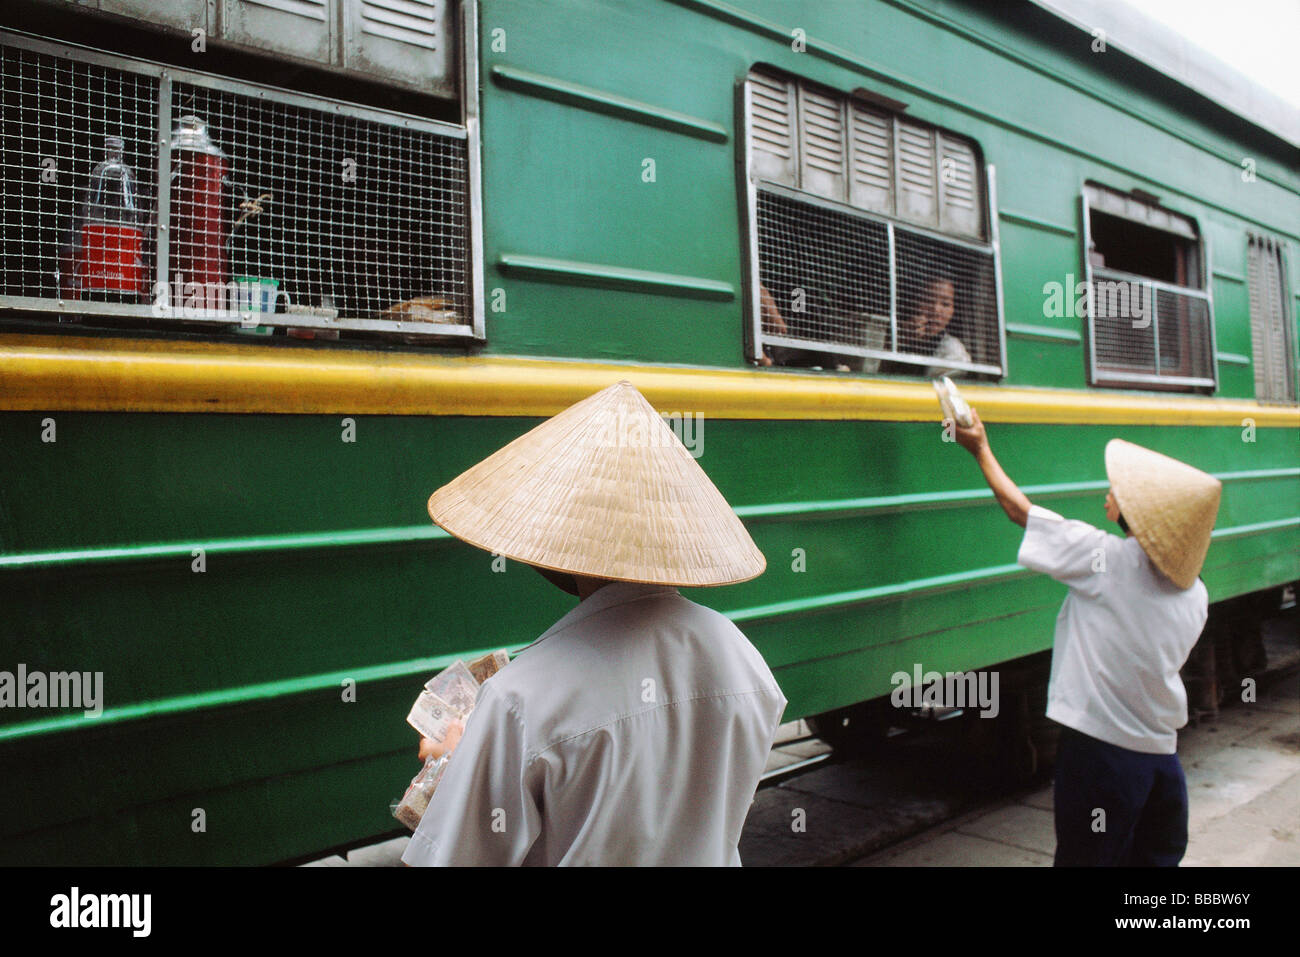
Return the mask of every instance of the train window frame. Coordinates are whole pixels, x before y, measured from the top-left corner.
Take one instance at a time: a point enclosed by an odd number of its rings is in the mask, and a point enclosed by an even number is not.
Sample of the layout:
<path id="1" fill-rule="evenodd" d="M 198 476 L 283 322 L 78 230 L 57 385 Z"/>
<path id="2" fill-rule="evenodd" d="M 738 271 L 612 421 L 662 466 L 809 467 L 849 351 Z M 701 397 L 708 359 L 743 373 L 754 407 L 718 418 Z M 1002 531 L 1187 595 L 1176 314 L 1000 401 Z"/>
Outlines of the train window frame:
<path id="1" fill-rule="evenodd" d="M 1104 388 L 1148 387 L 1159 390 L 1212 393 L 1218 391 L 1219 381 L 1214 305 L 1210 282 L 1210 250 L 1208 240 L 1194 217 L 1162 206 L 1157 199 L 1136 189 L 1127 193 L 1088 179 L 1080 187 L 1082 273 L 1084 277 L 1087 368 L 1089 386 Z M 1197 286 L 1185 285 L 1094 263 L 1093 213 L 1168 235 L 1175 248 L 1180 242 L 1195 252 Z M 1151 372 L 1139 368 L 1139 361 L 1108 363 L 1099 359 L 1102 339 L 1098 329 L 1097 282 L 1109 283 L 1107 302 L 1118 305 L 1121 299 L 1130 307 L 1133 295 L 1142 303 L 1140 320 L 1129 316 L 1107 317 L 1131 319 L 1131 329 L 1151 329 Z M 1174 303 L 1203 302 L 1205 331 L 1200 338 L 1190 333 L 1187 308 L 1180 307 L 1181 320 L 1177 326 L 1179 349 L 1185 364 L 1193 364 L 1192 353 L 1198 348 L 1210 373 L 1206 375 L 1167 374 L 1161 371 L 1160 298 L 1179 297 Z M 1144 344 L 1120 341 L 1118 349 L 1145 350 Z M 1127 295 L 1121 297 L 1115 287 L 1126 287 Z"/>
<path id="2" fill-rule="evenodd" d="M 1008 375 L 1000 238 L 997 215 L 996 169 L 986 162 L 976 139 L 902 114 L 901 105 L 859 89 L 849 94 L 763 64 L 755 64 L 738 80 L 737 97 L 741 147 L 737 153 L 738 175 L 743 188 L 745 223 L 745 353 L 748 361 L 762 364 L 770 347 L 811 356 L 838 354 L 861 363 L 861 375 L 923 375 L 940 369 L 1001 379 Z M 793 203 L 815 215 L 835 216 L 878 231 L 887 247 L 888 310 L 866 317 L 882 326 L 886 344 L 899 344 L 900 295 L 900 246 L 910 243 L 920 250 L 926 244 L 964 256 L 988 258 L 990 276 L 980 276 L 979 293 L 995 326 L 979 342 L 984 353 L 996 352 L 995 362 L 877 347 L 828 338 L 794 337 L 765 330 L 760 239 L 760 199 Z M 928 131 L 933 138 L 935 209 L 932 227 L 897 214 L 900 177 L 895 139 L 889 140 L 890 212 L 852 202 L 854 110 L 889 117 L 894 132 L 902 125 Z M 820 98 L 822 109 L 832 99 L 839 104 L 843 133 L 839 142 L 843 181 L 840 198 L 800 188 L 806 160 L 798 144 L 801 112 L 791 105 L 790 153 L 784 177 L 775 168 L 759 169 L 754 141 L 767 132 L 756 123 L 754 88 L 765 81 L 770 85 L 787 83 L 797 101 Z M 977 202 L 977 227 L 964 233 L 943 230 L 947 178 L 939 171 L 946 167 L 945 143 L 960 143 L 967 149 Z M 880 283 L 870 293 L 885 302 L 885 268 L 879 265 Z M 824 161 L 819 173 L 835 175 Z M 894 367 L 881 371 L 882 362 Z M 832 151 L 822 150 L 822 161 Z"/>
<path id="3" fill-rule="evenodd" d="M 340 346 L 367 339 L 420 345 L 485 340 L 482 174 L 478 87 L 477 3 L 456 3 L 460 122 L 436 119 L 212 73 L 178 68 L 166 63 L 9 29 L 0 29 L 0 43 L 27 56 L 53 58 L 74 67 L 104 71 L 108 82 L 133 82 L 149 97 L 137 111 L 150 122 L 138 128 L 155 142 L 135 147 L 145 161 L 131 165 L 138 184 L 154 191 L 154 207 L 143 224 L 144 274 L 150 289 L 138 302 L 103 302 L 67 296 L 61 286 L 35 294 L 0 294 L 0 322 L 15 320 L 29 329 L 34 317 L 52 317 L 63 332 L 72 318 L 86 331 L 110 323 L 144 332 L 274 332 L 319 339 L 347 338 Z M 441 269 L 454 278 L 455 302 L 416 291 L 413 297 L 380 309 L 369 303 L 354 310 L 331 308 L 327 297 L 289 312 L 287 296 L 284 311 L 248 311 L 249 300 L 265 294 L 269 280 L 248 280 L 232 261 L 221 290 L 205 289 L 194 299 L 191 282 L 172 292 L 167 270 L 177 262 L 169 230 L 173 205 L 171 130 L 181 104 L 172 93 L 184 90 L 193 95 L 230 99 L 229 114 L 244 121 L 242 109 L 296 111 L 310 124 L 314 116 L 358 125 L 358 136 L 424 137 L 441 144 L 464 143 L 453 160 L 462 170 L 460 191 L 447 220 L 459 234 L 452 257 L 444 255 L 437 235 L 426 239 L 428 256 L 411 258 L 413 275 L 422 281 Z M 289 273 L 311 275 L 311 260 L 336 248 L 316 242 L 295 248 L 286 263 Z M 351 274 L 345 266 L 323 274 L 322 297 Z M 377 300 L 400 287 L 381 279 L 365 298 Z M 13 285 L 31 285 L 22 269 L 6 266 L 14 275 Z M 368 260 L 358 259 L 352 266 L 367 276 Z M 413 196 L 431 195 L 427 187 L 412 184 Z M 262 114 L 250 113 L 247 122 L 258 130 Z M 62 272 L 64 252 L 57 249 L 56 272 Z M 79 208 L 83 198 L 79 192 L 66 201 Z M 296 168 L 281 164 L 284 176 L 296 176 Z"/>
<path id="4" fill-rule="evenodd" d="M 1251 330 L 1252 364 L 1256 400 L 1262 403 L 1293 405 L 1298 404 L 1296 370 L 1296 337 L 1285 242 L 1275 237 L 1250 231 L 1247 235 L 1247 272 L 1248 306 Z M 1266 303 L 1261 284 L 1275 282 L 1276 298 Z M 1269 259 L 1273 272 L 1272 276 L 1261 273 L 1263 258 Z M 1277 360 L 1280 353 L 1281 358 L 1280 369 Z"/>

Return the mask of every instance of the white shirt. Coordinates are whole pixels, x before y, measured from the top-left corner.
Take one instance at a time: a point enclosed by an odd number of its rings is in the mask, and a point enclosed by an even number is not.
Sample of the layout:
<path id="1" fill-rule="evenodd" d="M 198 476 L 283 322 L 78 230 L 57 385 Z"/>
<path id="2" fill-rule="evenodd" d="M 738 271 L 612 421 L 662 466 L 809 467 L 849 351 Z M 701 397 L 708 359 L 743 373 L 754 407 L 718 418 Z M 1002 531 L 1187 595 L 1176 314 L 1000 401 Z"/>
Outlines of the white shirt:
<path id="1" fill-rule="evenodd" d="M 1113 536 L 1081 521 L 1066 520 L 1047 509 L 1032 505 L 1017 562 L 1026 567 L 1047 574 L 1070 587 L 1056 622 L 1046 716 L 1066 726 L 1116 746 L 1143 753 L 1175 754 L 1178 729 L 1187 722 L 1186 692 L 1179 673 L 1203 629 L 1208 613 L 1207 589 L 1199 579 L 1188 589 L 1179 589 L 1154 566 L 1136 539 Z"/>
<path id="2" fill-rule="evenodd" d="M 762 657 L 728 618 L 682 597 L 673 587 L 615 581 L 587 597 L 484 685 L 463 736 L 402 859 L 410 865 L 740 865 L 737 842 L 760 777 L 787 702 Z"/>
<path id="3" fill-rule="evenodd" d="M 940 361 L 926 369 L 925 374 L 926 378 L 934 378 L 942 375 L 957 376 L 966 374 L 964 370 L 951 368 L 943 363 L 955 361 L 969 363 L 973 360 L 961 340 L 945 332 L 933 354 L 934 358 Z"/>

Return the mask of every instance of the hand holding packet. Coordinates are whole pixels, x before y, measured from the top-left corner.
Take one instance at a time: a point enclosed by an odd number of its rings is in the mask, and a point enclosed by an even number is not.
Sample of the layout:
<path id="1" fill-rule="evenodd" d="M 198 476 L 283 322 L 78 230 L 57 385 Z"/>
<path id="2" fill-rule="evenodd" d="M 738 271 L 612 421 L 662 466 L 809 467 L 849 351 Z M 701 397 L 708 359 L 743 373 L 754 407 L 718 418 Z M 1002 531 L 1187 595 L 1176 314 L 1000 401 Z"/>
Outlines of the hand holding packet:
<path id="1" fill-rule="evenodd" d="M 424 737 L 442 745 L 446 743 L 457 724 L 463 725 L 473 710 L 481 684 L 510 662 L 505 650 L 497 650 L 467 663 L 458 660 L 430 679 L 421 691 L 407 717 L 407 722 Z M 452 751 L 446 750 L 439 756 L 428 758 L 400 801 L 390 805 L 394 816 L 412 830 L 416 829 L 451 756 Z"/>
<path id="2" fill-rule="evenodd" d="M 949 377 L 945 375 L 933 379 L 932 382 L 940 403 L 944 418 L 953 421 L 961 428 L 970 428 L 974 423 L 969 405 L 963 398 L 955 385 Z"/>

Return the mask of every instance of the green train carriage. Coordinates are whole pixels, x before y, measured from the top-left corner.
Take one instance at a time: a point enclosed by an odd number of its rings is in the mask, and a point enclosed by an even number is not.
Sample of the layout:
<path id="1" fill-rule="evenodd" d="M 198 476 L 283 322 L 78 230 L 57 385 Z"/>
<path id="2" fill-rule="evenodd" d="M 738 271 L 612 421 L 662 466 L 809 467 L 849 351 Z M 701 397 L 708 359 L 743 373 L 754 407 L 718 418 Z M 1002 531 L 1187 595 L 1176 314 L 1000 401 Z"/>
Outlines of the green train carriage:
<path id="1" fill-rule="evenodd" d="M 6 707 L 0 714 L 0 859 L 8 863 L 257 863 L 293 860 L 396 831 L 387 807 L 414 771 L 414 738 L 402 719 L 427 673 L 462 655 L 527 643 L 569 606 L 540 576 L 462 545 L 429 523 L 423 505 L 431 489 L 553 413 L 621 377 L 690 424 L 701 464 L 745 521 L 770 566 L 755 582 L 690 595 L 729 614 L 766 657 L 791 703 L 786 717 L 865 715 L 899 672 L 1021 668 L 1049 648 L 1061 588 L 1014 565 L 1017 537 L 960 451 L 943 443 L 926 355 L 909 353 L 900 332 L 923 277 L 951 276 L 968 358 L 954 360 L 1007 468 L 1033 498 L 1069 516 L 1101 522 L 1103 443 L 1116 434 L 1191 462 L 1224 480 L 1223 508 L 1203 575 L 1217 608 L 1300 580 L 1295 308 L 1300 176 L 1295 133 L 1221 105 L 1117 48 L 1096 56 L 1092 36 L 1048 10 L 892 0 L 819 5 L 701 0 L 421 3 L 183 3 L 44 0 L 7 7 L 0 45 L 5 243 L 0 281 L 0 671 L 103 673 L 102 710 Z M 119 134 L 136 181 L 145 289 L 134 298 L 67 294 L 66 249 L 106 136 Z M 276 288 L 275 310 L 195 307 L 174 267 L 192 263 L 177 123 L 198 114 L 225 160 L 225 273 Z M 1132 281 L 1138 319 L 1096 306 L 1095 293 Z M 784 330 L 764 320 L 764 289 L 783 311 Z"/>

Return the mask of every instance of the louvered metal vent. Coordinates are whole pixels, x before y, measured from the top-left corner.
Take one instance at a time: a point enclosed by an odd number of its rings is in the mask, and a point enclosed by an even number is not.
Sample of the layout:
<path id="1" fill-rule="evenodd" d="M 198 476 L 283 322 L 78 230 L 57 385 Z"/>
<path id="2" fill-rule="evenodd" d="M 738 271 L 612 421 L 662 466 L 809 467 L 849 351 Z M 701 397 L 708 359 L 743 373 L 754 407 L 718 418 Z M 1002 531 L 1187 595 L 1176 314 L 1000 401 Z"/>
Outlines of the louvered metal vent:
<path id="1" fill-rule="evenodd" d="M 826 198 L 843 199 L 845 190 L 845 128 L 843 116 L 843 102 L 807 88 L 800 88 L 799 126 L 801 175 L 801 188 Z"/>
<path id="2" fill-rule="evenodd" d="M 337 62 L 334 22 L 334 0 L 223 0 L 222 15 L 219 25 L 218 37 L 241 46 L 270 51 L 324 63 Z"/>
<path id="3" fill-rule="evenodd" d="M 793 123 L 793 85 L 785 81 L 756 74 L 752 80 L 748 90 L 751 106 L 750 139 L 756 174 L 766 179 L 791 185 L 797 185 L 798 179 L 795 160 L 796 144 Z"/>
<path id="4" fill-rule="evenodd" d="M 189 34 L 194 28 L 205 30 L 208 41 L 310 63 L 331 71 L 340 70 L 374 81 L 390 83 L 432 95 L 450 97 L 458 93 L 455 73 L 457 45 L 452 13 L 456 0 L 65 0 L 84 9 L 133 18 L 145 29 L 165 29 Z"/>
<path id="5" fill-rule="evenodd" d="M 932 226 L 937 224 L 937 188 L 934 131 L 908 123 L 897 122 L 897 176 L 899 184 L 898 215 L 902 218 Z"/>
<path id="6" fill-rule="evenodd" d="M 852 132 L 851 155 L 851 205 L 888 214 L 893 208 L 893 167 L 892 122 L 889 116 L 855 103 L 851 104 L 850 116 Z"/>
<path id="7" fill-rule="evenodd" d="M 942 134 L 940 148 L 941 229 L 964 235 L 977 235 L 981 233 L 982 211 L 979 186 L 980 179 L 976 163 L 976 155 L 971 146 L 964 141 Z"/>
<path id="8" fill-rule="evenodd" d="M 238 2 L 271 8 L 292 14 L 322 21 L 326 20 L 328 11 L 327 0 L 238 0 Z"/>
<path id="9" fill-rule="evenodd" d="M 363 32 L 430 49 L 436 49 L 441 28 L 439 5 L 432 0 L 362 0 L 360 7 Z"/>
<path id="10" fill-rule="evenodd" d="M 752 72 L 747 83 L 752 174 L 757 180 L 775 183 L 965 238 L 986 239 L 983 178 L 974 145 L 965 139 L 879 109 L 856 98 L 767 73 Z"/>
<path id="11" fill-rule="evenodd" d="M 1281 244 L 1272 238 L 1251 236 L 1248 245 L 1248 277 L 1253 367 L 1256 395 L 1259 400 L 1273 402 L 1295 402 L 1294 367 L 1294 343 L 1287 318 L 1287 294 Z"/>

